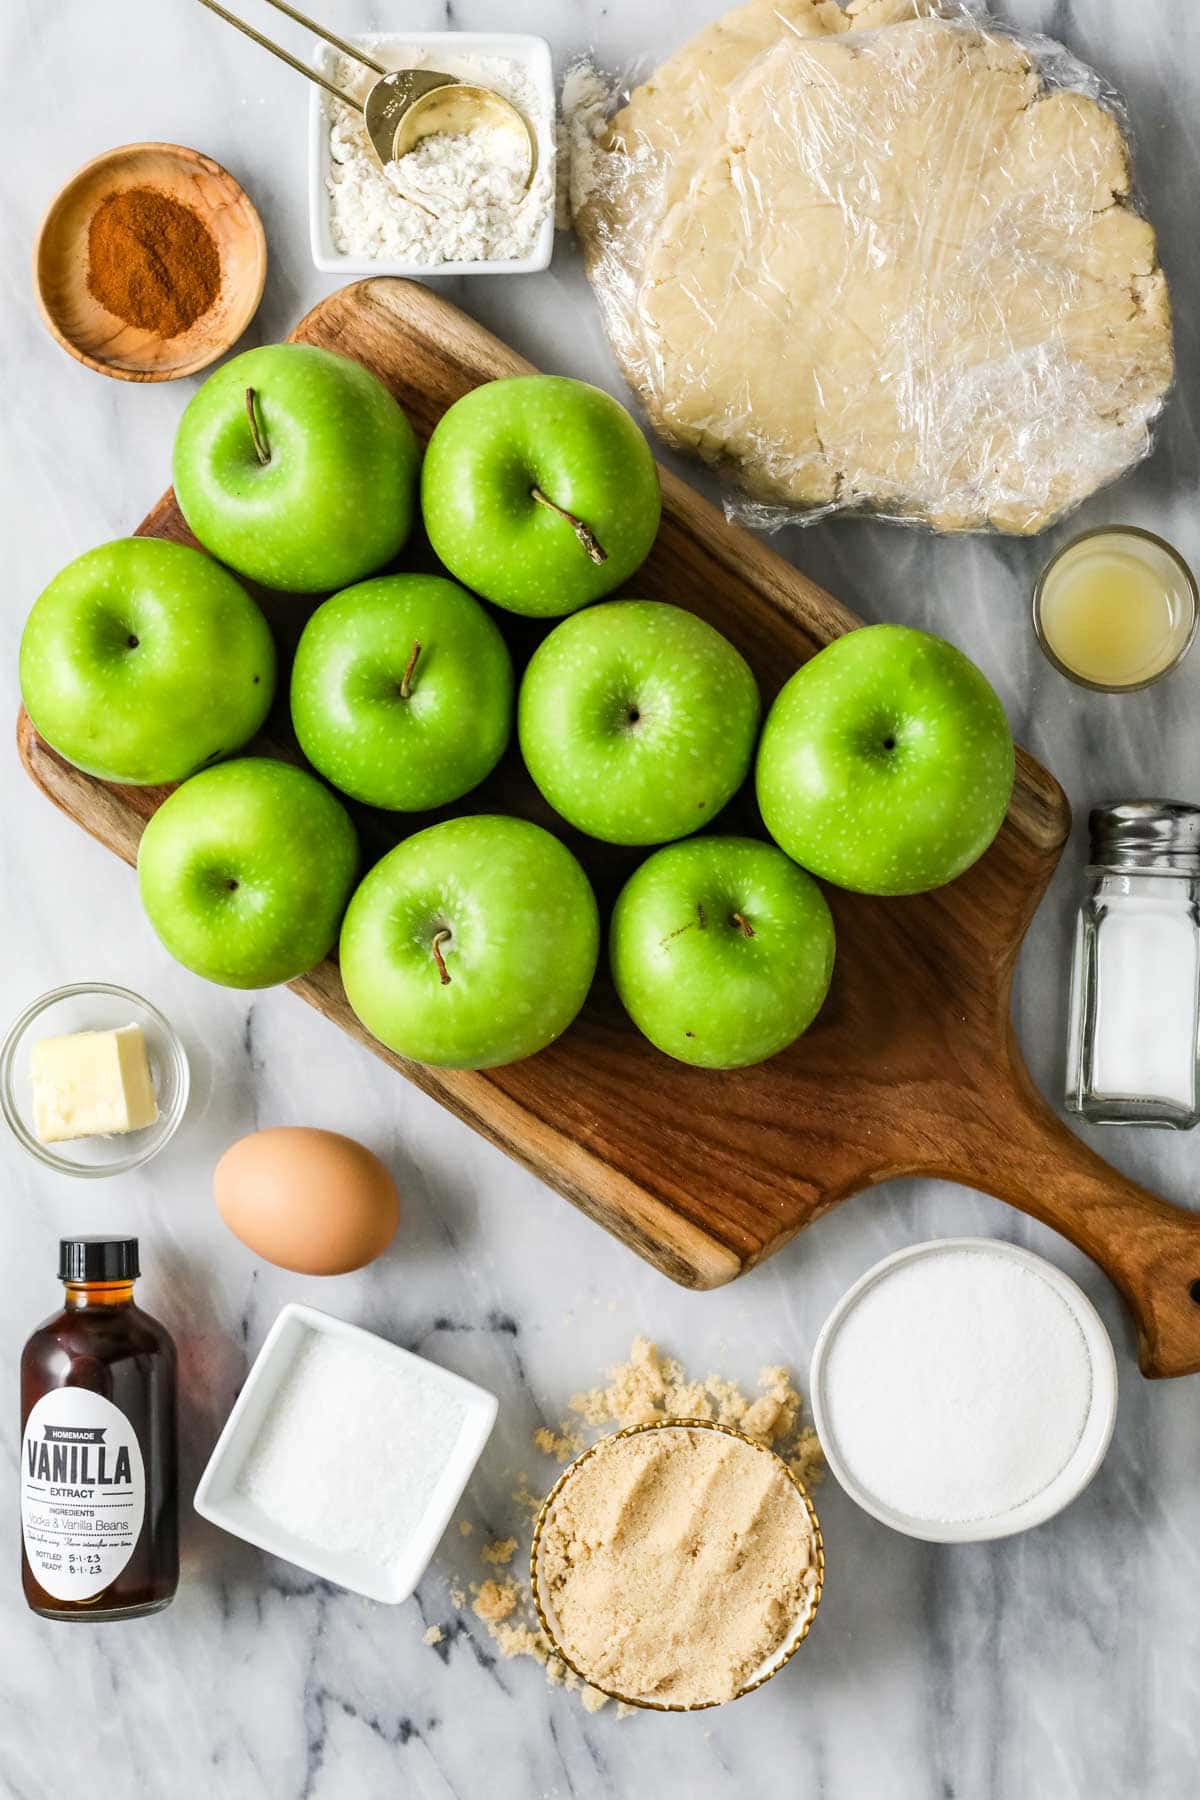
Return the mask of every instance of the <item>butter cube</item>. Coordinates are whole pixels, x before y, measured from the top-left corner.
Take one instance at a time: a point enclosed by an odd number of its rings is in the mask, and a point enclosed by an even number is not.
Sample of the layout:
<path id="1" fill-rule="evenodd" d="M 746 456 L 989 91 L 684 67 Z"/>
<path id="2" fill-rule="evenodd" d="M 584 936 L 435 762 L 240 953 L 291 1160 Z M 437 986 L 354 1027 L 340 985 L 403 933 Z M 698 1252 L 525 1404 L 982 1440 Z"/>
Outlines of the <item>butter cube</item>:
<path id="1" fill-rule="evenodd" d="M 31 1062 L 35 1132 L 40 1142 L 51 1143 L 99 1135 L 116 1135 L 140 1130 L 156 1122 L 158 1109 L 141 1026 L 131 1024 L 114 1030 L 86 1031 L 43 1040 L 34 1045 Z"/>

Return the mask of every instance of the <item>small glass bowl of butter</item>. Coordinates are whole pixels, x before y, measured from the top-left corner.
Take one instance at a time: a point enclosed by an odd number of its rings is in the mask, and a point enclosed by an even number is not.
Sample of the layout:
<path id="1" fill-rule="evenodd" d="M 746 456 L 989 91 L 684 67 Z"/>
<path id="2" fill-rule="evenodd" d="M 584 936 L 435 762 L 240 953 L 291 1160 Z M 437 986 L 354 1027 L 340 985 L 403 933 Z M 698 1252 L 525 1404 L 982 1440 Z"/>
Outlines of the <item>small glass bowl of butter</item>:
<path id="1" fill-rule="evenodd" d="M 157 1007 L 127 988 L 103 983 L 76 983 L 45 993 L 25 1008 L 9 1029 L 0 1050 L 0 1111 L 21 1145 L 48 1167 L 72 1176 L 99 1178 L 127 1172 L 147 1162 L 172 1138 L 187 1109 L 190 1081 L 188 1058 L 176 1033 Z"/>

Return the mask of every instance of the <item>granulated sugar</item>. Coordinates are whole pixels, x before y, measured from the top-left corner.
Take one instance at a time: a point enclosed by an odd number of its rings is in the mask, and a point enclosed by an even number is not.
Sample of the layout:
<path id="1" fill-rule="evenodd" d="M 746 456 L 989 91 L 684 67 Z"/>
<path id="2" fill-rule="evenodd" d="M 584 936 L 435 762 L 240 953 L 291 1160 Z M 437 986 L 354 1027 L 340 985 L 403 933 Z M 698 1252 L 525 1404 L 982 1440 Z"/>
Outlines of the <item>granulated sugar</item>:
<path id="1" fill-rule="evenodd" d="M 1064 1469 L 1079 1444 L 1092 1404 L 1092 1367 L 1087 1341 L 1070 1304 L 1034 1267 L 984 1250 L 952 1247 L 897 1263 L 866 1288 L 835 1329 L 827 1351 L 821 1398 L 831 1457 L 835 1446 L 852 1478 L 874 1499 L 912 1519 L 945 1524 L 996 1518 L 1043 1492 Z"/>
<path id="2" fill-rule="evenodd" d="M 321 1549 L 362 1555 L 379 1564 L 396 1559 L 406 1547 L 457 1441 L 466 1414 L 460 1400 L 435 1376 L 412 1364 L 402 1366 L 365 1345 L 325 1331 L 310 1331 L 282 1384 L 240 1476 L 237 1488 L 277 1525 Z"/>

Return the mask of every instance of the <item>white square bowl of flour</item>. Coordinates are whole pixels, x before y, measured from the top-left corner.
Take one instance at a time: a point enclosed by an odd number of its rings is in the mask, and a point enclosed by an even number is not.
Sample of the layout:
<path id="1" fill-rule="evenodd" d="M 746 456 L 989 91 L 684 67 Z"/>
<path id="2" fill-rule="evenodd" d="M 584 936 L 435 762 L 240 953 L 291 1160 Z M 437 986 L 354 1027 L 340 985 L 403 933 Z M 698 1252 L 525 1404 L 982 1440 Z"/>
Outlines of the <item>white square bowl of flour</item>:
<path id="1" fill-rule="evenodd" d="M 410 1597 L 427 1567 L 491 1433 L 498 1407 L 496 1397 L 473 1383 L 370 1332 L 303 1304 L 289 1303 L 275 1319 L 214 1449 L 195 1493 L 194 1510 L 220 1528 L 335 1584 L 380 1602 L 397 1604 Z"/>
<path id="2" fill-rule="evenodd" d="M 372 150 L 361 117 L 313 85 L 309 105 L 309 212 L 312 255 L 316 267 L 327 274 L 421 276 L 536 272 L 549 266 L 554 244 L 555 144 L 555 92 L 551 52 L 545 39 L 521 34 L 439 32 L 396 35 L 361 35 L 352 39 L 383 67 L 432 69 L 498 91 L 525 115 L 536 139 L 538 161 L 527 191 L 506 152 L 501 132 L 427 138 L 414 152 L 383 170 Z M 344 92 L 361 99 L 378 76 L 326 45 L 315 46 L 313 65 Z"/>

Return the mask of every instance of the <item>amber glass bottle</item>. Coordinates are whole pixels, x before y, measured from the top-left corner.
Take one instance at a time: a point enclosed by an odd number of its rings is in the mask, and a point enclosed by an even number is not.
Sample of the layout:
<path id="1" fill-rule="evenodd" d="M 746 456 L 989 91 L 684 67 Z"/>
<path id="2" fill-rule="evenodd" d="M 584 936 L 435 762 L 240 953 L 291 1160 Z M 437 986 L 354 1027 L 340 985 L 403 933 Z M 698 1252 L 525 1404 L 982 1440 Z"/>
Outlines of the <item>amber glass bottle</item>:
<path id="1" fill-rule="evenodd" d="M 102 1621 L 131 1618 L 161 1610 L 173 1599 L 178 1579 L 178 1547 L 174 1345 L 166 1329 L 133 1303 L 133 1284 L 139 1273 L 137 1239 L 80 1237 L 61 1240 L 59 1274 L 66 1287 L 64 1307 L 32 1333 L 21 1356 L 21 1448 L 22 1582 L 28 1605 L 42 1616 L 62 1620 Z"/>

